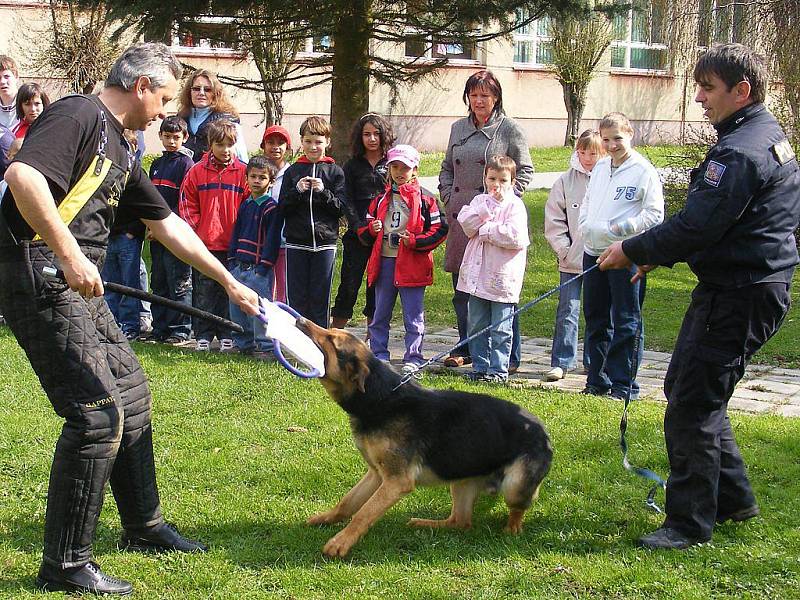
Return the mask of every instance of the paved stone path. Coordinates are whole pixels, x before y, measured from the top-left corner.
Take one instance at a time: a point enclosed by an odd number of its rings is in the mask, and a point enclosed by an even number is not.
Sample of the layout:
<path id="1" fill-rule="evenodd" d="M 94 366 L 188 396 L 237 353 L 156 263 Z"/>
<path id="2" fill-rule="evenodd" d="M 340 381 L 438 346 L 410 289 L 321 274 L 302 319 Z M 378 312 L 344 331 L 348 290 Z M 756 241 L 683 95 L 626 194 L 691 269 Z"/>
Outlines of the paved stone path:
<path id="1" fill-rule="evenodd" d="M 775 414 L 788 417 L 800 417 L 800 370 L 783 369 L 766 365 L 750 365 L 743 379 L 739 384 L 729 404 L 729 408 L 759 414 Z M 556 382 L 544 382 L 541 378 L 550 368 L 550 353 L 552 341 L 548 339 L 522 337 L 522 360 L 519 371 L 511 377 L 511 381 L 519 385 L 557 389 L 578 392 L 585 386 L 585 375 L 579 372 L 570 372 L 563 380 Z M 662 384 L 671 354 L 662 352 L 645 351 L 643 361 L 637 378 L 641 387 L 641 398 L 651 400 L 665 402 Z M 449 349 L 459 340 L 456 329 L 444 329 L 425 333 L 425 356 L 429 358 Z M 391 331 L 389 344 L 393 364 L 400 366 L 404 348 L 402 329 Z M 470 368 L 449 369 L 440 363 L 427 368 L 433 372 L 447 370 L 466 373 Z M 365 327 L 347 329 L 362 339 L 366 335 Z"/>

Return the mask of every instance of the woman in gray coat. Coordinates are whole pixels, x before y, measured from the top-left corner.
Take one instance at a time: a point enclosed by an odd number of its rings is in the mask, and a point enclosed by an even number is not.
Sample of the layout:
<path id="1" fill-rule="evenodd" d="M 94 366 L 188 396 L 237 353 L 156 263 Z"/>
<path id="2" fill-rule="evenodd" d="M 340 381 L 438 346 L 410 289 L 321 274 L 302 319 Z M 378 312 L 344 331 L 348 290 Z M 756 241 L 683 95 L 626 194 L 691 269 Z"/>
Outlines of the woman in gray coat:
<path id="1" fill-rule="evenodd" d="M 505 115 L 502 105 L 502 89 L 499 82 L 489 70 L 482 70 L 471 75 L 465 85 L 463 99 L 469 110 L 468 115 L 452 125 L 446 153 L 439 176 L 439 192 L 450 227 L 446 244 L 445 271 L 452 273 L 453 300 L 460 340 L 467 338 L 467 310 L 468 294 L 456 290 L 459 271 L 468 239 L 456 218 L 459 211 L 477 195 L 484 192 L 484 168 L 489 157 L 499 154 L 511 157 L 517 164 L 515 192 L 520 197 L 531 180 L 534 171 L 525 134 L 516 122 Z M 444 361 L 447 366 L 460 366 L 471 363 L 468 346 L 463 345 Z M 519 324 L 514 318 L 514 338 L 510 367 L 511 373 L 519 364 Z"/>

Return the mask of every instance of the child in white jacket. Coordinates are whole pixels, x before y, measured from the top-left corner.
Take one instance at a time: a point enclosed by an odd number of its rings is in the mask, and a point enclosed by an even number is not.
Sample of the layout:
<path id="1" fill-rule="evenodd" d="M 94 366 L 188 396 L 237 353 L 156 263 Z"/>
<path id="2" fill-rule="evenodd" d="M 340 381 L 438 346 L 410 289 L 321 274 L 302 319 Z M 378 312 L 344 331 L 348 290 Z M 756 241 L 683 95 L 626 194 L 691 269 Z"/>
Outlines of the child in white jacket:
<path id="1" fill-rule="evenodd" d="M 594 168 L 580 212 L 579 229 L 584 241 L 583 269 L 594 265 L 598 257 L 612 242 L 632 237 L 660 223 L 664 215 L 663 188 L 657 172 L 650 162 L 631 148 L 633 130 L 627 117 L 621 113 L 611 113 L 603 118 L 599 126 L 603 147 L 609 156 L 599 161 Z M 606 271 L 593 270 L 584 277 L 584 315 L 586 324 L 584 343 L 589 355 L 589 364 L 585 394 L 610 395 L 619 399 L 638 397 L 639 388 L 635 379 L 643 348 L 643 327 L 641 310 L 645 289 L 645 279 L 630 283 L 636 267 Z"/>
<path id="2" fill-rule="evenodd" d="M 517 165 L 507 156 L 495 155 L 487 162 L 484 179 L 486 193 L 475 196 L 471 202 L 459 211 L 457 218 L 469 240 L 466 247 L 459 273 L 457 289 L 470 295 L 468 306 L 468 331 L 470 336 L 492 324 L 492 329 L 468 342 L 473 362 L 473 372 L 467 376 L 474 381 L 503 382 L 507 380 L 512 338 L 512 313 L 521 293 L 526 263 L 526 249 L 529 244 L 526 208 L 522 200 L 513 193 Z"/>
<path id="3" fill-rule="evenodd" d="M 565 377 L 567 371 L 577 367 L 578 334 L 581 305 L 582 279 L 574 277 L 583 271 L 583 241 L 579 231 L 579 215 L 592 170 L 604 153 L 599 132 L 594 130 L 585 130 L 576 140 L 576 149 L 570 160 L 570 168 L 560 176 L 551 189 L 545 207 L 544 235 L 557 257 L 561 285 L 572 280 L 560 290 L 551 354 L 551 369 L 544 376 L 544 381 L 556 381 Z M 584 345 L 583 366 L 588 369 L 588 354 Z"/>

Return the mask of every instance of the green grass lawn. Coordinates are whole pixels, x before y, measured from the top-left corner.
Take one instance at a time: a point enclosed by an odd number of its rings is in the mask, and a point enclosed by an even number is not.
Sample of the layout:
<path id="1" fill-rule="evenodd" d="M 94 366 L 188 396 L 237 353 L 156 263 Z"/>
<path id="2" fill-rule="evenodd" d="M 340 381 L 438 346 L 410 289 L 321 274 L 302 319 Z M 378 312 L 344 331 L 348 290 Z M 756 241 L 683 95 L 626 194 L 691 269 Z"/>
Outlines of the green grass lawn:
<path id="1" fill-rule="evenodd" d="M 299 381 L 278 366 L 255 363 L 243 357 L 195 354 L 167 347 L 135 345 L 153 389 L 156 462 L 165 514 L 187 533 L 207 541 L 213 549 L 206 555 L 158 557 L 118 552 L 119 520 L 110 492 L 101 518 L 94 553 L 105 570 L 134 582 L 137 598 L 159 599 L 256 598 L 304 599 L 363 598 L 463 599 L 548 598 L 704 599 L 709 598 L 800 598 L 800 493 L 800 420 L 736 415 L 732 418 L 764 516 L 746 524 L 719 526 L 712 543 L 683 552 L 653 552 L 636 549 L 634 539 L 660 525 L 660 517 L 643 506 L 648 485 L 622 470 L 617 444 L 620 404 L 607 400 L 541 390 L 492 388 L 499 395 L 519 403 L 543 418 L 555 447 L 554 465 L 519 537 L 503 534 L 506 512 L 503 501 L 485 497 L 478 502 L 472 531 L 419 530 L 405 527 L 410 516 L 444 518 L 451 509 L 445 488 L 419 489 L 390 510 L 344 560 L 327 560 L 321 554 L 322 545 L 338 530 L 336 526 L 310 527 L 303 523 L 309 515 L 332 506 L 358 479 L 365 469 L 351 439 L 346 415 L 327 397 L 319 383 Z M 47 477 L 54 443 L 60 427 L 26 361 L 6 327 L 0 338 L 0 598 L 34 598 L 33 581 L 40 560 Z M 661 404 L 635 403 L 629 428 L 633 461 L 666 474 Z M 425 377 L 428 385 L 486 390 L 450 377 Z"/>

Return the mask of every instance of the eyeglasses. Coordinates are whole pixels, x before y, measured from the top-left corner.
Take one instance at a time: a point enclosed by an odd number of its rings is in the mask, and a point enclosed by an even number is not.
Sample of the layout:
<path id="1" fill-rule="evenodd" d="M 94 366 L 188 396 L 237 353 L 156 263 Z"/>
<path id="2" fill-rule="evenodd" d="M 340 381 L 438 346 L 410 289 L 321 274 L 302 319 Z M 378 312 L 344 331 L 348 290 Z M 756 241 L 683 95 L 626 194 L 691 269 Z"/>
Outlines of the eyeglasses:
<path id="1" fill-rule="evenodd" d="M 209 92 L 213 91 L 213 88 L 209 86 L 210 87 L 200 86 L 192 86 L 191 89 L 192 92 Z"/>

